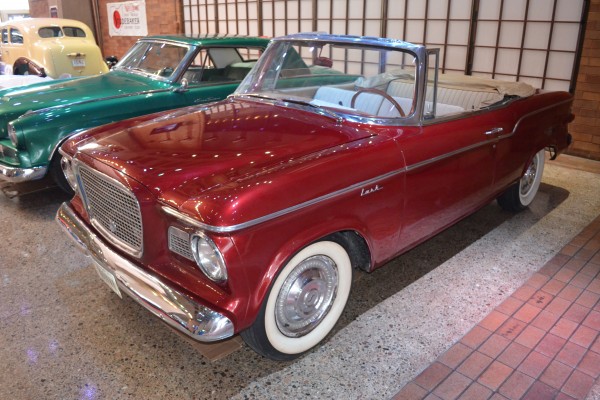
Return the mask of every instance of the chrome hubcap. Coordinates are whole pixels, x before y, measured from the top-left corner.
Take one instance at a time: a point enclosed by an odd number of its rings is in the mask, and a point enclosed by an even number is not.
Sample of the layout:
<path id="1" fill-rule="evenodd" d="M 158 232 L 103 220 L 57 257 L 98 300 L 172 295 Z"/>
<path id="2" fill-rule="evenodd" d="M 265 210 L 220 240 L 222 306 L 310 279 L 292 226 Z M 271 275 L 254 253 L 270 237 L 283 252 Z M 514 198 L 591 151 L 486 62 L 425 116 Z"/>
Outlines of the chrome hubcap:
<path id="1" fill-rule="evenodd" d="M 532 161 L 524 175 L 521 179 L 520 184 L 520 192 L 521 196 L 527 196 L 533 186 L 537 172 L 537 167 L 538 161 L 537 154 Z"/>
<path id="2" fill-rule="evenodd" d="M 292 271 L 283 284 L 278 295 L 275 310 L 275 318 L 278 329 L 287 337 L 300 337 L 310 332 L 325 318 L 336 296 L 338 283 L 337 266 L 331 258 L 323 255 L 317 255 L 305 259 Z"/>

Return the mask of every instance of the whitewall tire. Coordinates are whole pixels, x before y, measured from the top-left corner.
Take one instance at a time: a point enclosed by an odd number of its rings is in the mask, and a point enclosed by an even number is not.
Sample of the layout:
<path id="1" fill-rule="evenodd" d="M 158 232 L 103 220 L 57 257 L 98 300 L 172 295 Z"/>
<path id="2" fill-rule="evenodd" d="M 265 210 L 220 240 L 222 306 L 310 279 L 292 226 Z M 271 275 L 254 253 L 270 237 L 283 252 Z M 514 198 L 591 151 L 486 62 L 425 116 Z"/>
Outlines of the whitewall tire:
<path id="1" fill-rule="evenodd" d="M 499 205 L 503 208 L 510 211 L 520 211 L 528 207 L 534 199 L 539 189 L 543 173 L 545 161 L 545 151 L 542 149 L 534 155 L 524 174 L 519 181 L 511 186 L 501 195 L 497 199 Z"/>
<path id="2" fill-rule="evenodd" d="M 333 241 L 326 240 L 311 244 L 300 251 L 284 266 L 273 283 L 257 319 L 252 327 L 242 333 L 242 337 L 254 350 L 267 357 L 278 360 L 287 360 L 292 359 L 311 349 L 323 340 L 333 328 L 344 310 L 350 291 L 352 279 L 352 267 L 350 258 L 343 246 Z"/>

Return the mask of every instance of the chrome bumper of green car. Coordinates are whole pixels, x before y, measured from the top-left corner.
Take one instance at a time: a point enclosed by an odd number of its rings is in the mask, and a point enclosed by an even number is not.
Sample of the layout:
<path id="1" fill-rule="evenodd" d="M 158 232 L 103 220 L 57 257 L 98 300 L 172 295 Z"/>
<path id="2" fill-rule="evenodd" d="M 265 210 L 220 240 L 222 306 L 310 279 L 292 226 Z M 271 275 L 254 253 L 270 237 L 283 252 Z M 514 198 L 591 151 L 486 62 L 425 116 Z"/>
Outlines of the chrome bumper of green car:
<path id="1" fill-rule="evenodd" d="M 27 181 L 35 180 L 43 178 L 46 174 L 47 170 L 47 166 L 43 166 L 28 168 L 24 168 L 8 166 L 0 164 L 0 180 L 8 181 L 15 183 Z"/>

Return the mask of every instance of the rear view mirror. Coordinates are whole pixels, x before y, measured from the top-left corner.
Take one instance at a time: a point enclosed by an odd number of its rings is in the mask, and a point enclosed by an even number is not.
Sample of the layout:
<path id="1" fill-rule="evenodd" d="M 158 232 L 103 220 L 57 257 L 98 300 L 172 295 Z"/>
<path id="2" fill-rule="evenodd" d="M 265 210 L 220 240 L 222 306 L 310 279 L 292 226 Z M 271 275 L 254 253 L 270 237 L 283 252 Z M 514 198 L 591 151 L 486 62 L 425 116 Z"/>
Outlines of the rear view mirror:
<path id="1" fill-rule="evenodd" d="M 326 67 L 330 68 L 333 66 L 333 62 L 331 58 L 325 57 L 317 57 L 314 62 L 314 65 Z"/>

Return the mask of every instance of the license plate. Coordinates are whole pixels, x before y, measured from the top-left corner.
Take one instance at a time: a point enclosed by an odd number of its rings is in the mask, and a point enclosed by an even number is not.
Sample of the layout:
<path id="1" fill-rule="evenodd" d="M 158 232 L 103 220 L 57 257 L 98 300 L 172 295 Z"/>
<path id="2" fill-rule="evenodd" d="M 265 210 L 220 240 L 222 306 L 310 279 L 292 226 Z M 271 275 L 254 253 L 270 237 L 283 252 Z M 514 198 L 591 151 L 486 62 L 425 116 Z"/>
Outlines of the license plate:
<path id="1" fill-rule="evenodd" d="M 81 58 L 76 58 L 72 60 L 72 66 L 75 67 L 84 67 L 86 66 L 85 59 Z"/>
<path id="2" fill-rule="evenodd" d="M 117 285 L 115 276 L 109 271 L 97 263 L 94 263 L 96 271 L 100 277 L 118 296 L 122 298 L 122 296 L 120 290 Z"/>

